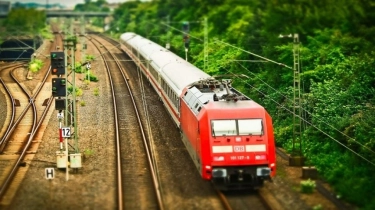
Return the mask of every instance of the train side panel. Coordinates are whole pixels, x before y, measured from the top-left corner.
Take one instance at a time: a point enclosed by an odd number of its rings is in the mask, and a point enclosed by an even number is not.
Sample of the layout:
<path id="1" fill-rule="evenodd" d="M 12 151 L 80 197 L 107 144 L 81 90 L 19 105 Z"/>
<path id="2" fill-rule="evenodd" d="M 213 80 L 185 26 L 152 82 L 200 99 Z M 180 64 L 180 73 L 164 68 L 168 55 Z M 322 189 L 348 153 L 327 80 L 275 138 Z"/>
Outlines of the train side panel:
<path id="1" fill-rule="evenodd" d="M 182 100 L 180 108 L 180 124 L 181 134 L 182 140 L 186 147 L 188 151 L 190 156 L 199 172 L 201 173 L 201 162 L 202 162 L 200 153 L 197 151 L 200 151 L 199 127 L 199 121 L 191 110 L 189 106 Z"/>
<path id="2" fill-rule="evenodd" d="M 138 53 L 134 50 L 134 46 L 121 40 L 122 45 L 122 49 L 134 60 L 136 65 L 140 68 L 141 72 L 145 75 L 159 96 L 160 100 L 164 103 L 166 108 L 177 126 L 179 126 L 179 117 L 178 108 L 175 106 L 178 102 L 178 98 L 175 92 L 170 90 L 172 89 L 167 85 L 166 81 L 161 78 L 160 74 L 160 70 L 156 64 L 152 62 L 145 62 L 147 56 Z"/>
<path id="3" fill-rule="evenodd" d="M 268 141 L 268 146 L 269 164 L 270 162 L 269 166 L 271 169 L 271 177 L 274 177 L 276 174 L 276 149 L 274 137 L 273 125 L 271 116 L 266 112 L 266 117 L 265 115 L 266 121 Z"/>

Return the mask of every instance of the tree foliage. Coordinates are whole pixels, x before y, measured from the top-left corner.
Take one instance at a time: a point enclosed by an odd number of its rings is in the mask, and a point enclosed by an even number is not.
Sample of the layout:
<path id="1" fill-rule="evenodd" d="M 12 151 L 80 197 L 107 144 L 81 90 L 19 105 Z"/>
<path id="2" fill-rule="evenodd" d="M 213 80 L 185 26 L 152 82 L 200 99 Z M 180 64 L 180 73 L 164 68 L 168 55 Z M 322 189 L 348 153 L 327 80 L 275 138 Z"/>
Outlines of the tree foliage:
<path id="1" fill-rule="evenodd" d="M 105 6 L 106 2 L 105 0 L 99 0 L 93 1 L 89 0 L 85 0 L 83 4 L 77 4 L 74 9 L 74 11 L 78 11 L 85 12 L 83 11 L 100 12 L 109 12 L 110 10 L 109 8 Z M 103 18 L 99 18 L 95 17 L 90 20 L 92 20 L 92 24 L 96 26 L 103 27 L 104 23 L 104 22 Z"/>
<path id="2" fill-rule="evenodd" d="M 45 15 L 44 11 L 38 11 L 34 9 L 33 9 L 17 8 L 19 9 L 14 9 L 10 11 L 7 17 L 4 22 L 4 25 L 7 29 L 7 31 L 18 31 L 26 33 L 29 32 L 35 33 L 43 29 L 45 26 L 46 15 Z"/>

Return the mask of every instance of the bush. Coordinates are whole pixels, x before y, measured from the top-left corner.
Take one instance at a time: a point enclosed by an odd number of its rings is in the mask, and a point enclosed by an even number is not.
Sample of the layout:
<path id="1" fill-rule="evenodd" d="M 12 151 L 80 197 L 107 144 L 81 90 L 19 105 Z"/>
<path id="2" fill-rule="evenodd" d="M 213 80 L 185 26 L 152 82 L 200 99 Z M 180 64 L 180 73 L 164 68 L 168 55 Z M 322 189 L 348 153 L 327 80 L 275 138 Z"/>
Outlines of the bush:
<path id="1" fill-rule="evenodd" d="M 93 82 L 98 82 L 99 81 L 97 77 L 98 76 L 93 75 L 92 72 L 92 71 L 88 72 L 89 75 L 87 76 L 86 74 L 85 79 L 88 77 L 89 77 L 89 80 Z"/>
<path id="2" fill-rule="evenodd" d="M 301 182 L 301 186 L 300 184 L 301 190 L 301 192 L 304 193 L 311 193 L 313 192 L 315 187 L 316 187 L 316 185 L 315 181 L 313 181 L 309 179 L 308 180 L 302 181 Z"/>
<path id="3" fill-rule="evenodd" d="M 54 37 L 49 28 L 49 26 L 46 27 L 41 30 L 41 34 L 44 39 L 48 39 L 52 40 L 53 38 Z"/>
<path id="4" fill-rule="evenodd" d="M 76 87 L 75 89 L 76 95 L 77 96 L 81 96 L 83 93 L 82 89 Z M 69 86 L 67 89 L 70 94 L 72 94 L 73 88 L 73 86 Z"/>
<path id="5" fill-rule="evenodd" d="M 84 91 L 80 88 L 76 88 L 76 96 L 82 96 L 83 92 Z"/>
<path id="6" fill-rule="evenodd" d="M 97 76 L 94 75 L 90 73 L 90 81 L 97 82 L 98 82 L 98 80 Z"/>
<path id="7" fill-rule="evenodd" d="M 75 72 L 78 73 L 83 73 L 84 72 L 84 68 L 83 68 L 81 63 L 80 62 L 76 62 L 75 65 Z"/>
<path id="8" fill-rule="evenodd" d="M 84 152 L 84 155 L 90 156 L 94 154 L 94 151 L 90 149 L 86 149 Z"/>
<path id="9" fill-rule="evenodd" d="M 90 54 L 86 55 L 86 60 L 88 61 L 92 61 L 96 58 L 92 55 L 88 55 Z"/>
<path id="10" fill-rule="evenodd" d="M 314 210 L 322 210 L 323 208 L 321 204 L 317 204 L 319 205 L 314 206 L 313 209 Z"/>
<path id="11" fill-rule="evenodd" d="M 38 59 L 35 59 L 31 61 L 28 66 L 29 70 L 34 73 L 39 71 L 42 67 L 43 66 L 43 62 L 42 61 Z"/>
<path id="12" fill-rule="evenodd" d="M 87 86 L 90 84 L 90 81 L 85 79 L 84 81 L 84 85 Z"/>
<path id="13" fill-rule="evenodd" d="M 99 96 L 99 89 L 98 88 L 94 88 L 94 94 L 95 96 Z"/>
<path id="14" fill-rule="evenodd" d="M 83 155 L 83 159 L 89 158 L 90 157 L 94 155 L 94 151 L 90 149 L 86 149 L 85 151 L 84 149 Z"/>

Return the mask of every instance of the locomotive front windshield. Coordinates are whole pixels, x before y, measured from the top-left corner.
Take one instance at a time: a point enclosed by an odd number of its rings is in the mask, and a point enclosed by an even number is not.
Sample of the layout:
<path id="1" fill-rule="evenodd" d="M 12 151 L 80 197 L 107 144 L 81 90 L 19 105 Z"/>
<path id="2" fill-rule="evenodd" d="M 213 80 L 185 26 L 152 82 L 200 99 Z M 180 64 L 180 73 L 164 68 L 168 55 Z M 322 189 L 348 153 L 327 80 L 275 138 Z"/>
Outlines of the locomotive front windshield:
<path id="1" fill-rule="evenodd" d="M 236 119 L 233 119 L 229 120 L 212 120 L 211 123 L 212 136 L 224 136 L 243 135 L 263 135 L 263 128 L 262 119 L 242 119 L 234 120 Z"/>

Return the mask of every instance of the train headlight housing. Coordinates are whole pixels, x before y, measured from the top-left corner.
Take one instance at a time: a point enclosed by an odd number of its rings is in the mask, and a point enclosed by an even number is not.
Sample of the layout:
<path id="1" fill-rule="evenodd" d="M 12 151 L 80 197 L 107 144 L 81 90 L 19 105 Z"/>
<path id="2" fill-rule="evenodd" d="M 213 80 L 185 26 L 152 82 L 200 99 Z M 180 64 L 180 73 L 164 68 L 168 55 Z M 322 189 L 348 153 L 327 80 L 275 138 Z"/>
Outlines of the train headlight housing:
<path id="1" fill-rule="evenodd" d="M 225 160 L 224 156 L 214 156 L 213 159 L 213 161 L 224 161 Z"/>
<path id="2" fill-rule="evenodd" d="M 227 176 L 227 170 L 223 168 L 216 168 L 212 170 L 212 177 L 216 178 L 221 177 L 219 178 L 223 178 Z"/>
<path id="3" fill-rule="evenodd" d="M 270 176 L 270 172 L 271 172 L 270 168 L 266 167 L 258 167 L 256 171 L 258 177 L 259 176 Z"/>
<path id="4" fill-rule="evenodd" d="M 266 155 L 256 155 L 255 158 L 257 160 L 266 160 L 267 159 Z"/>

